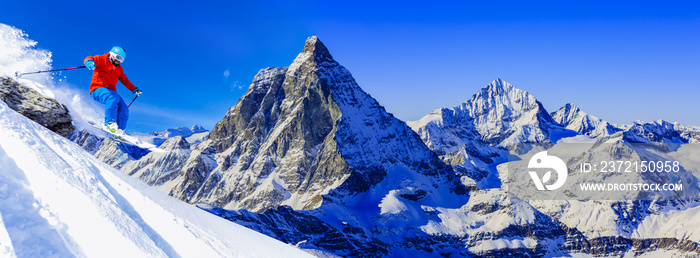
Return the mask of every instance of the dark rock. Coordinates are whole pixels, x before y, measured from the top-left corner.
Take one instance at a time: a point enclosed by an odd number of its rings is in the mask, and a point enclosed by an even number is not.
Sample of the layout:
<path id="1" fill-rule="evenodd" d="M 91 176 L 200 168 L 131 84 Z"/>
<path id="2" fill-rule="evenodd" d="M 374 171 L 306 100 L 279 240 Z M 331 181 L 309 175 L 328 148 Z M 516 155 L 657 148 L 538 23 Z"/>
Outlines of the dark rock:
<path id="1" fill-rule="evenodd" d="M 242 225 L 292 245 L 298 245 L 303 248 L 320 249 L 340 256 L 357 257 L 382 257 L 389 253 L 389 245 L 375 238 L 369 237 L 360 229 L 352 226 L 347 226 L 342 231 L 314 216 L 293 210 L 288 206 L 281 206 L 271 209 L 259 214 L 244 210 L 234 211 L 229 211 L 216 207 L 209 206 L 201 208 L 211 213 Z"/>
<path id="2" fill-rule="evenodd" d="M 72 123 L 72 119 L 65 105 L 60 104 L 55 100 L 47 97 L 29 88 L 22 85 L 10 78 L 0 77 L 0 100 L 4 101 L 10 108 L 30 119 L 60 135 L 67 136 L 71 134 L 75 129 Z"/>
<path id="3" fill-rule="evenodd" d="M 164 142 L 159 148 L 165 150 L 173 150 L 190 149 L 190 145 L 185 139 L 183 136 L 177 136 L 169 139 Z"/>

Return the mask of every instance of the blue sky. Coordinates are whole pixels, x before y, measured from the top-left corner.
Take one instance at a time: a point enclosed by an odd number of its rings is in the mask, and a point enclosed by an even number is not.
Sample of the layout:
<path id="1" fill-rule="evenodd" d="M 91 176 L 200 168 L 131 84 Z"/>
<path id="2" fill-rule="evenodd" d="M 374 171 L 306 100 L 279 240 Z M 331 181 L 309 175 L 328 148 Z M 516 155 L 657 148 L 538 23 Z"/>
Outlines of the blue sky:
<path id="1" fill-rule="evenodd" d="M 467 99 L 497 77 L 533 94 L 551 113 L 568 102 L 578 104 L 584 111 L 614 123 L 661 119 L 700 126 L 700 49 L 700 4 L 680 1 L 669 3 L 634 1 L 479 1 L 436 1 L 426 2 L 396 1 L 375 3 L 370 1 L 296 1 L 249 3 L 258 1 L 208 1 L 204 4 L 191 1 L 150 2 L 140 1 L 101 2 L 93 1 L 5 1 L 0 22 L 22 29 L 42 48 L 53 52 L 53 68 L 79 66 L 85 56 L 105 53 L 116 44 L 126 49 L 125 73 L 145 94 L 132 106 L 128 132 L 162 131 L 166 128 L 199 124 L 210 129 L 245 92 L 257 71 L 265 67 L 288 66 L 301 50 L 307 37 L 317 35 L 329 49 L 336 60 L 349 69 L 361 87 L 401 120 L 416 120 L 437 108 L 456 106 Z M 66 82 L 87 92 L 90 76 L 86 69 L 61 73 Z M 133 95 L 119 85 L 122 96 L 129 102 Z"/>

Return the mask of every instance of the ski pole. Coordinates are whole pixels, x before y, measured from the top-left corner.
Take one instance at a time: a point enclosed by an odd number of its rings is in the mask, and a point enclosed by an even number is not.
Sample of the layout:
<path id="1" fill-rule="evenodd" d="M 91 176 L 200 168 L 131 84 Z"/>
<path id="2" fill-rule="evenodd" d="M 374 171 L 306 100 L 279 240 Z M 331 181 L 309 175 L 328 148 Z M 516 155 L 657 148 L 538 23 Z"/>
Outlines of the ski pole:
<path id="1" fill-rule="evenodd" d="M 51 72 L 67 70 L 78 69 L 82 68 L 86 68 L 86 66 L 80 66 L 76 67 L 71 67 L 67 68 L 57 69 L 42 71 L 33 72 L 25 73 L 20 73 L 19 71 L 15 73 L 16 77 L 18 78 L 24 75 L 42 73 Z"/>
<path id="2" fill-rule="evenodd" d="M 133 100 L 129 103 L 128 108 L 129 108 L 134 101 L 135 101 L 138 96 L 139 95 L 135 96 Z"/>

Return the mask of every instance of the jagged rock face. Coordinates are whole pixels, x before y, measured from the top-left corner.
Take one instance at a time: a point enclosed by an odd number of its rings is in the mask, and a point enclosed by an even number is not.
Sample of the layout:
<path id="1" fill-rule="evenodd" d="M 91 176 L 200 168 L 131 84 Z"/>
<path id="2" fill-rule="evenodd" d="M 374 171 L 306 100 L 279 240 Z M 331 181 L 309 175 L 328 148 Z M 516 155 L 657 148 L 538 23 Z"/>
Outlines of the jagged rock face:
<path id="1" fill-rule="evenodd" d="M 118 142 L 114 140 L 108 139 L 104 139 L 94 154 L 96 158 L 115 168 L 120 169 L 129 162 L 133 160 L 137 160 L 141 158 L 146 155 L 148 151 L 135 146 L 130 145 Z"/>
<path id="2" fill-rule="evenodd" d="M 118 169 L 121 169 L 131 162 L 138 160 L 149 154 L 150 151 L 139 147 L 119 142 L 113 139 L 95 135 L 85 130 L 78 131 L 75 131 L 66 137 L 80 146 L 99 160 Z"/>
<path id="3" fill-rule="evenodd" d="M 68 139 L 76 143 L 91 154 L 95 156 L 105 138 L 94 136 L 96 135 L 91 134 L 84 130 L 79 130 L 81 131 L 76 131 L 69 135 Z"/>
<path id="4" fill-rule="evenodd" d="M 582 111 L 579 107 L 571 103 L 567 103 L 567 104 L 555 112 L 551 114 L 552 118 L 557 122 L 568 129 L 576 131 L 580 133 L 594 138 L 602 136 L 608 136 L 620 131 L 620 129 L 605 121 Z"/>
<path id="5" fill-rule="evenodd" d="M 214 207 L 202 207 L 211 213 L 277 239 L 283 242 L 310 249 L 319 249 L 339 255 L 354 257 L 364 257 L 383 256 L 388 254 L 390 246 L 380 240 L 370 237 L 361 229 L 348 226 L 341 230 L 313 216 L 296 211 L 287 206 L 282 206 L 267 210 L 259 215 L 245 210 L 237 211 L 229 211 Z"/>
<path id="6" fill-rule="evenodd" d="M 167 151 L 180 150 L 186 150 L 190 149 L 190 145 L 185 139 L 183 136 L 177 136 L 169 139 L 160 146 L 159 148 Z"/>
<path id="7" fill-rule="evenodd" d="M 325 194 L 343 195 L 364 192 L 384 179 L 388 166 L 401 164 L 414 169 L 419 173 L 450 181 L 451 169 L 437 158 L 404 123 L 395 118 L 359 87 L 348 71 L 334 60 L 324 45 L 314 36 L 307 40 L 303 50 L 289 68 L 268 68 L 259 72 L 248 91 L 214 128 L 206 141 L 197 148 L 199 156 L 213 155 L 217 165 L 194 196 L 187 194 L 192 192 L 174 189 L 174 196 L 193 202 L 203 202 L 222 207 L 247 209 L 259 211 L 285 203 L 296 209 L 311 209 L 319 206 Z M 191 176 L 197 178 L 201 171 Z M 198 160 L 208 160 L 205 156 Z"/>
<path id="8" fill-rule="evenodd" d="M 184 167 L 181 168 L 181 172 L 179 177 L 175 179 L 176 185 L 169 190 L 165 189 L 168 194 L 183 200 L 191 200 L 200 189 L 208 186 L 204 186 L 205 181 L 209 178 L 214 182 L 218 182 L 221 174 L 209 174 L 216 165 L 216 161 L 213 159 L 211 154 L 204 154 L 200 151 L 195 150 L 190 155 L 190 156 L 185 163 Z M 208 188 L 212 188 L 210 185 Z"/>
<path id="9" fill-rule="evenodd" d="M 72 119 L 66 107 L 55 100 L 44 96 L 33 90 L 18 83 L 14 79 L 0 77 L 0 100 L 4 101 L 10 108 L 34 121 L 51 130 L 63 136 L 67 136 L 72 133 L 75 129 L 72 123 Z"/>
<path id="10" fill-rule="evenodd" d="M 158 148 L 168 151 L 166 152 L 152 152 L 147 154 L 140 159 L 128 162 L 120 168 L 121 171 L 133 177 L 138 178 L 150 185 L 157 187 L 175 179 L 181 175 L 181 170 L 187 161 L 191 153 L 190 146 L 188 142 L 181 136 L 177 136 L 169 139 Z"/>
<path id="11" fill-rule="evenodd" d="M 487 145 L 480 141 L 476 140 L 465 144 L 456 151 L 440 156 L 445 163 L 452 166 L 455 171 L 461 176 L 462 184 L 467 185 L 473 185 L 481 189 L 491 188 L 500 185 L 497 179 L 493 177 L 489 178 L 489 173 L 496 173 L 495 166 L 489 166 L 492 164 L 497 164 L 505 159 L 508 155 L 508 151 L 502 147 L 495 147 Z"/>
<path id="12" fill-rule="evenodd" d="M 516 88 L 501 79 L 497 79 L 479 91 L 467 101 L 456 107 L 436 110 L 420 120 L 409 123 L 429 147 L 441 155 L 454 152 L 468 142 L 476 140 L 480 140 L 492 146 L 501 146 L 517 153 L 525 151 L 524 143 L 537 144 L 547 147 L 552 145 L 550 131 L 555 130 L 565 130 L 559 124 L 554 121 L 541 104 L 531 94 Z"/>

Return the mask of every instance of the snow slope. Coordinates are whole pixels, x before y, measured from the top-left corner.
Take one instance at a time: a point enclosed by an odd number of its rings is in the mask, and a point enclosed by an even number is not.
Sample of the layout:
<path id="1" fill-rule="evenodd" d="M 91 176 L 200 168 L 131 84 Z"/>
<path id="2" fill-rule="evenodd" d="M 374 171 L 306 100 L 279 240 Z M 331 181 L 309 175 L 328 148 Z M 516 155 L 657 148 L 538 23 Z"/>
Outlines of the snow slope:
<path id="1" fill-rule="evenodd" d="M 44 257 L 48 256 L 71 257 L 77 256 L 104 257 L 294 257 L 311 256 L 300 250 L 176 200 L 102 163 L 74 143 L 48 130 L 8 108 L 6 104 L 0 101 L 0 177 L 0 257 Z"/>

